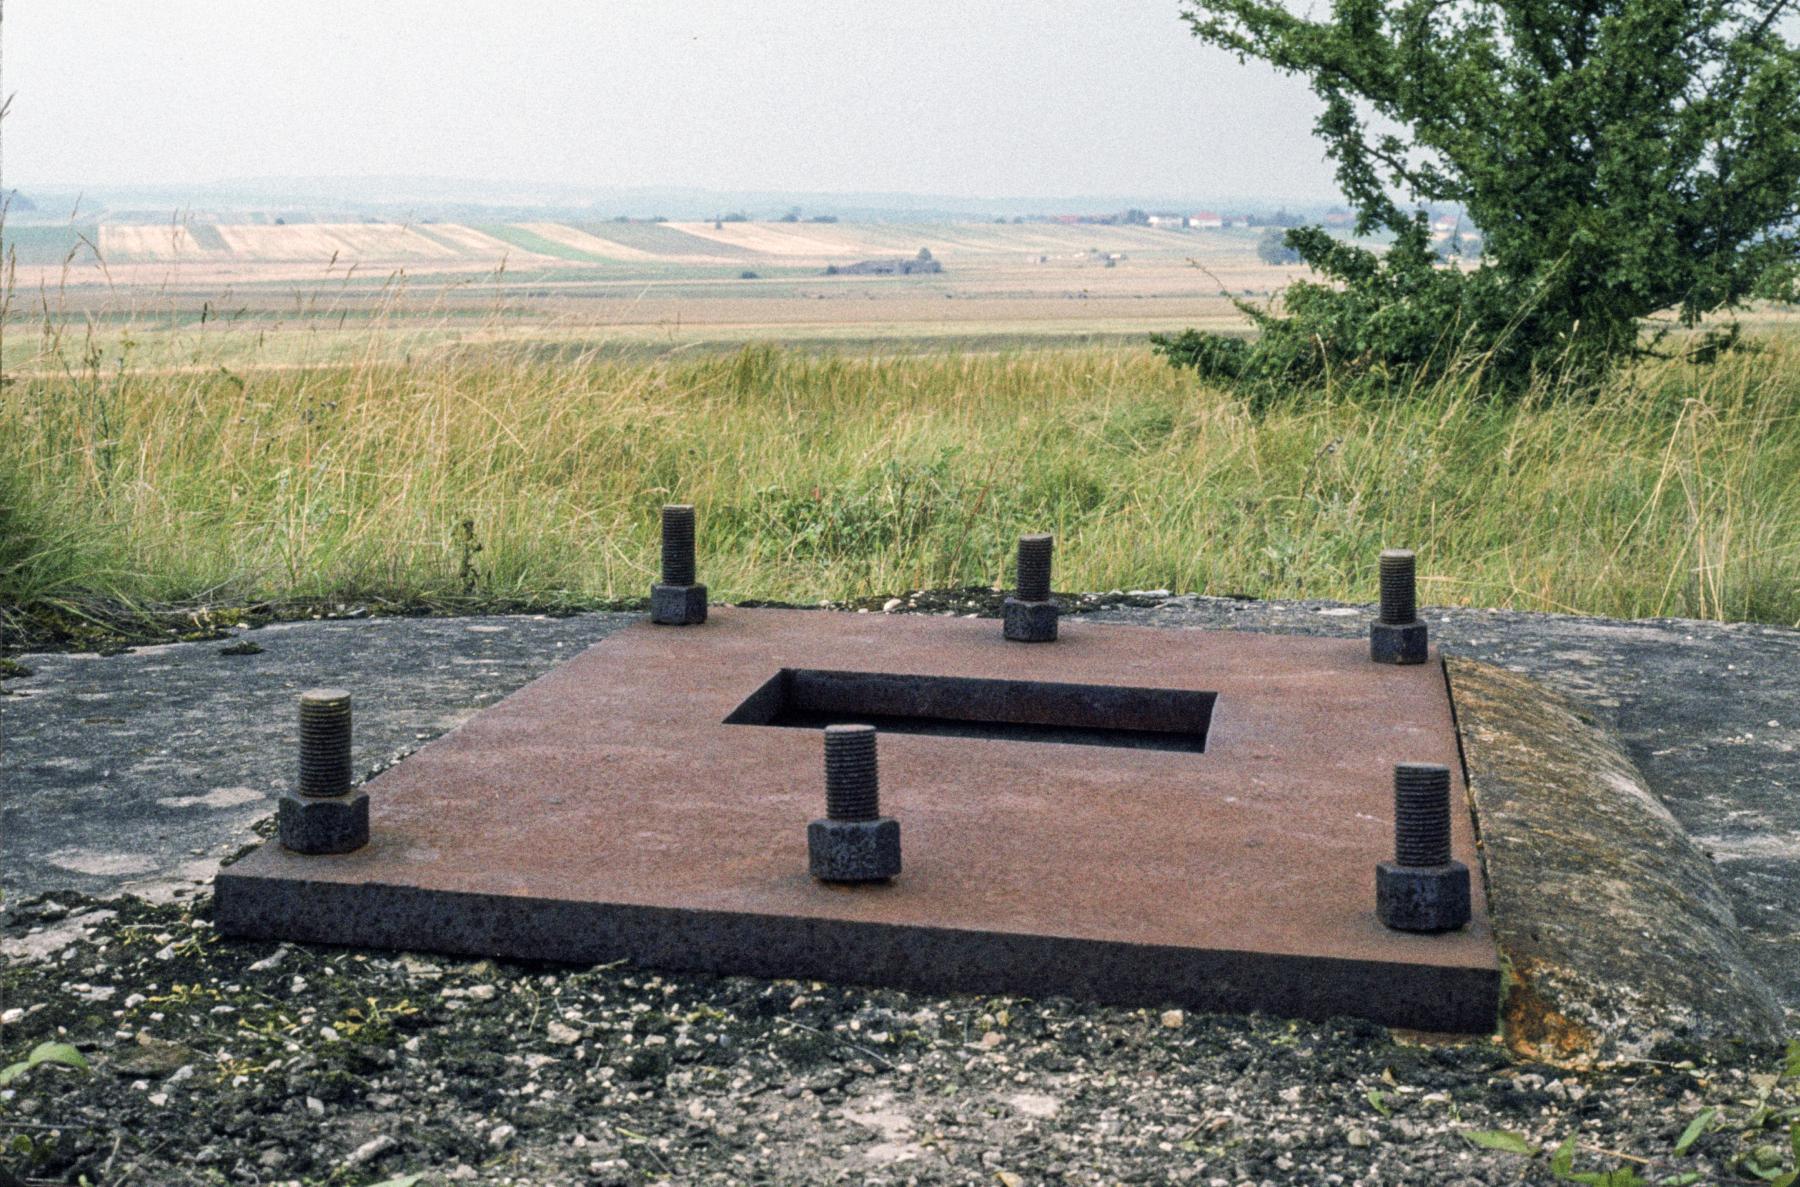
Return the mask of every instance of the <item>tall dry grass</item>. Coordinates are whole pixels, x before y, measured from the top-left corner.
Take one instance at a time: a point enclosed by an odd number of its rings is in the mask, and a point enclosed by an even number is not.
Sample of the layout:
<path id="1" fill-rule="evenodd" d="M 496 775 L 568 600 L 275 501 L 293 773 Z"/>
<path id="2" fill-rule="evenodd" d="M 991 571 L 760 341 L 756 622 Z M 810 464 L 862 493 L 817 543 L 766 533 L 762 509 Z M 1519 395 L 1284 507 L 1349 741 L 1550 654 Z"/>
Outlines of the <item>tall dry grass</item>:
<path id="1" fill-rule="evenodd" d="M 1592 404 L 1539 399 L 1509 410 L 1446 388 L 1379 403 L 1326 396 L 1252 420 L 1238 403 L 1136 349 L 862 359 L 761 349 L 689 361 L 619 361 L 595 352 L 556 356 L 505 341 L 394 358 L 375 327 L 366 348 L 328 366 L 136 369 L 95 359 L 15 378 L 0 400 L 0 598 L 15 608 L 100 597 L 143 603 L 465 597 L 567 602 L 643 594 L 653 575 L 657 505 L 688 500 L 700 506 L 704 575 L 718 597 L 812 600 L 1004 580 L 1010 540 L 1022 529 L 1059 533 L 1059 589 L 1153 588 L 1275 597 L 1370 599 L 1378 548 L 1402 544 L 1419 549 L 1425 601 L 1630 616 L 1674 615 L 1793 623 L 1800 619 L 1800 341 L 1774 337 L 1712 368 L 1654 363 L 1622 377 Z"/>

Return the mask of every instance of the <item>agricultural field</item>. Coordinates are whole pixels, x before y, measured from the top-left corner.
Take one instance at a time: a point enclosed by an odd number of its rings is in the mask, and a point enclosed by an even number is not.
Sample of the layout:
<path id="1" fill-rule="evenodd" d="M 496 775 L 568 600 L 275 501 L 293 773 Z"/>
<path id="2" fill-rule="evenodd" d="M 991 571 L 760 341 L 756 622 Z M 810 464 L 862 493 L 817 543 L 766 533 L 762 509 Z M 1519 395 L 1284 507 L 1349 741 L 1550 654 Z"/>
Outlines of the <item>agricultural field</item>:
<path id="1" fill-rule="evenodd" d="M 327 330 L 381 322 L 404 352 L 423 345 L 530 338 L 553 350 L 600 348 L 641 353 L 713 348 L 773 339 L 846 348 L 1095 344 L 1196 325 L 1225 328 L 1247 324 L 1225 296 L 1264 300 L 1301 270 L 1263 265 L 1255 255 L 1256 230 L 1180 231 L 1052 224 L 574 223 L 434 224 L 186 222 L 4 229 L 13 319 L 33 308 L 36 326 L 79 320 L 78 350 L 114 354 L 129 340 L 141 365 L 232 365 L 246 362 L 241 331 L 252 328 L 258 361 L 340 358 L 345 343 Z M 20 333 L 16 327 L 3 346 L 8 368 L 55 369 L 69 334 Z M 867 260 L 911 257 L 929 249 L 944 271 L 903 276 L 829 275 L 827 269 Z"/>

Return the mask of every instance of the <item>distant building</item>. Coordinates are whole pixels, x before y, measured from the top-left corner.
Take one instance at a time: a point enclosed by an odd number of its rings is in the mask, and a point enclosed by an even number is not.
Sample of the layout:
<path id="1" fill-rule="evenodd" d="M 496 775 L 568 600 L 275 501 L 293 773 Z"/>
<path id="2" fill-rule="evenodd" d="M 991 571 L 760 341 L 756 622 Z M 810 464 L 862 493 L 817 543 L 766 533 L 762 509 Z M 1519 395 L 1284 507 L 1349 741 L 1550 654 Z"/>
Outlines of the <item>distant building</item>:
<path id="1" fill-rule="evenodd" d="M 1171 229 L 1182 229 L 1188 224 L 1185 217 L 1177 215 L 1151 214 L 1146 220 L 1148 225 L 1154 228 Z"/>
<path id="2" fill-rule="evenodd" d="M 1213 212 L 1201 212 L 1189 216 L 1186 223 L 1190 227 L 1200 229 L 1219 229 L 1225 225 L 1225 219 L 1220 215 Z"/>

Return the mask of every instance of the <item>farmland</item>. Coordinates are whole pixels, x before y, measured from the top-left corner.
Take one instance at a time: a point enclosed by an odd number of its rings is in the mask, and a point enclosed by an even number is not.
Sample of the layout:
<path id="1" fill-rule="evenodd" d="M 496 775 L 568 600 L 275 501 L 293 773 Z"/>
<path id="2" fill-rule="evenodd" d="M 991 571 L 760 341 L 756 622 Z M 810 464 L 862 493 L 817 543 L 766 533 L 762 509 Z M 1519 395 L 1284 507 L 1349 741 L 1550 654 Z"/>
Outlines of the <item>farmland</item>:
<path id="1" fill-rule="evenodd" d="M 7 366 L 30 368 L 70 340 L 19 332 L 20 324 L 83 322 L 80 348 L 113 353 L 129 325 L 141 364 L 245 364 L 242 330 L 255 327 L 256 361 L 324 361 L 349 348 L 329 330 L 381 321 L 406 346 L 527 337 L 561 350 L 599 348 L 658 353 L 773 340 L 867 347 L 1045 345 L 1138 340 L 1152 330 L 1244 324 L 1222 292 L 1261 299 L 1299 273 L 1259 262 L 1252 229 L 1184 232 L 1104 225 L 526 222 L 507 224 L 213 224 L 189 220 L 159 225 L 6 228 L 13 329 L 4 345 Z M 914 255 L 923 247 L 944 265 L 942 273 L 906 276 L 828 275 L 831 266 Z"/>

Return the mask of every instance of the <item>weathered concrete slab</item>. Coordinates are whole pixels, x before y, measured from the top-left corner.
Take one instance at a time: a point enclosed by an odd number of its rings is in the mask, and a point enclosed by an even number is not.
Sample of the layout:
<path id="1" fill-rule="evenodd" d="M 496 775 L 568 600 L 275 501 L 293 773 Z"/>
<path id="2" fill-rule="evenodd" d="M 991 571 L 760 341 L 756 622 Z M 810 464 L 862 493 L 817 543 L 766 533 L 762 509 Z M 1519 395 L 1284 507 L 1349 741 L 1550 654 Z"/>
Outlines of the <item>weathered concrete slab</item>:
<path id="1" fill-rule="evenodd" d="M 1498 1011 L 1499 972 L 1479 887 L 1473 922 L 1460 932 L 1426 936 L 1388 931 L 1375 916 L 1374 866 L 1393 855 L 1392 771 L 1396 762 L 1456 763 L 1457 743 L 1446 689 L 1437 666 L 1373 665 L 1358 643 L 1069 622 L 1054 647 L 1008 644 L 991 621 L 720 608 L 702 629 L 629 627 L 371 781 L 372 841 L 356 853 L 304 857 L 271 841 L 217 877 L 217 923 L 228 934 L 593 963 L 624 958 L 655 967 L 1245 1011 L 1316 1017 L 1355 1016 L 1422 1029 L 1490 1033 Z M 820 734 L 774 725 L 782 686 L 804 694 L 807 718 L 905 720 L 919 732 L 886 731 L 881 739 L 882 811 L 902 822 L 905 870 L 891 885 L 827 886 L 807 876 L 805 824 L 823 809 Z M 1476 863 L 1469 817 L 1455 813 L 1451 841 L 1458 858 Z M 1129 733 L 1129 746 L 1092 744 L 1100 726 Z"/>
<path id="2" fill-rule="evenodd" d="M 1668 1040 L 1738 1039 L 1775 1043 L 1785 1034 L 1781 1002 L 1754 962 L 1714 869 L 1612 738 L 1583 717 L 1567 698 L 1526 677 L 1477 661 L 1452 657 L 1447 666 L 1468 768 L 1470 795 L 1482 828 L 1481 845 L 1496 933 L 1510 964 L 1505 1033 L 1515 1050 L 1552 1060 L 1645 1055 Z"/>
<path id="3" fill-rule="evenodd" d="M 1800 630 L 1759 624 L 1724 624 L 1674 619 L 1627 621 L 1494 610 L 1432 608 L 1421 612 L 1446 654 L 1481 660 L 1531 677 L 1558 692 L 1617 738 L 1652 790 L 1712 863 L 1743 933 L 1751 964 L 1760 969 L 1792 1015 L 1800 1008 Z M 1247 629 L 1359 637 L 1366 629 L 1368 609 L 1327 603 L 1267 602 L 1181 597 L 1155 608 L 1100 611 L 1096 618 L 1217 629 Z"/>
<path id="4" fill-rule="evenodd" d="M 30 893 L 65 888 L 108 894 L 125 886 L 190 887 L 251 836 L 248 825 L 273 811 L 274 793 L 291 772 L 268 767 L 266 755 L 293 749 L 292 696 L 305 686 L 356 679 L 360 772 L 443 731 L 633 617 L 591 614 L 576 618 L 415 619 L 294 623 L 244 634 L 267 649 L 260 656 L 222 657 L 217 644 L 193 644 L 106 657 L 63 655 L 21 657 L 37 674 L 4 686 L 23 695 L 0 698 L 0 829 L 7 855 L 0 869 L 9 904 Z M 1730 899 L 1750 956 L 1791 1012 L 1800 1004 L 1800 782 L 1794 767 L 1800 734 L 1800 631 L 1771 626 L 1663 620 L 1629 622 L 1514 612 L 1430 608 L 1425 614 L 1445 650 L 1523 672 L 1561 692 L 1619 739 L 1651 789 L 1695 840 Z M 1363 637 L 1370 609 L 1331 604 L 1158 596 L 1093 614 L 1096 619 L 1147 624 Z M 234 804 L 214 791 L 248 787 L 262 798 Z"/>
<path id="5" fill-rule="evenodd" d="M 34 675 L 5 683 L 0 702 L 0 831 L 6 855 L 0 873 L 7 903 L 38 891 L 67 890 L 103 895 L 123 890 L 158 898 L 208 884 L 221 859 L 257 839 L 251 827 L 274 812 L 276 795 L 295 778 L 295 697 L 305 688 L 341 683 L 357 694 L 355 769 L 359 775 L 442 733 L 638 615 L 594 614 L 576 617 L 494 616 L 451 619 L 373 619 L 282 623 L 242 634 L 260 653 L 227 655 L 219 641 L 151 647 L 111 656 L 55 653 L 21 657 Z"/>

